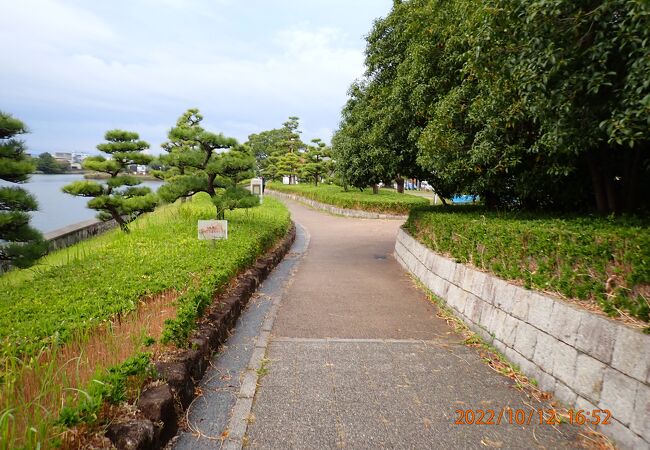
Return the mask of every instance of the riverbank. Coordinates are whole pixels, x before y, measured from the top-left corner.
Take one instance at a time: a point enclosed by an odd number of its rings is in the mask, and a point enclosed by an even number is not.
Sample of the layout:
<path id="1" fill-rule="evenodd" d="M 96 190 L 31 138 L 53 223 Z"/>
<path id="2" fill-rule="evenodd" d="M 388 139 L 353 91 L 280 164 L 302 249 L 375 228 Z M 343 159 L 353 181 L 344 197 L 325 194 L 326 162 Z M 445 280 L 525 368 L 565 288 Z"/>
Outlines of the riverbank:
<path id="1" fill-rule="evenodd" d="M 100 172 L 88 171 L 82 171 L 83 175 L 85 179 L 100 180 L 104 180 L 110 178 L 108 174 Z M 134 177 L 139 180 L 144 181 L 152 181 L 161 182 L 163 181 L 151 175 L 129 174 L 129 175 Z"/>
<path id="2" fill-rule="evenodd" d="M 31 225 L 43 233 L 48 233 L 83 221 L 95 219 L 97 212 L 87 208 L 88 198 L 71 196 L 62 192 L 62 187 L 74 181 L 84 180 L 84 175 L 80 173 L 71 173 L 67 174 L 54 174 L 50 175 L 40 174 L 33 174 L 28 182 L 20 185 L 35 197 L 40 209 L 31 213 Z M 144 185 L 155 191 L 162 183 L 158 180 L 143 181 Z M 10 186 L 14 184 L 0 180 L 0 186 Z"/>

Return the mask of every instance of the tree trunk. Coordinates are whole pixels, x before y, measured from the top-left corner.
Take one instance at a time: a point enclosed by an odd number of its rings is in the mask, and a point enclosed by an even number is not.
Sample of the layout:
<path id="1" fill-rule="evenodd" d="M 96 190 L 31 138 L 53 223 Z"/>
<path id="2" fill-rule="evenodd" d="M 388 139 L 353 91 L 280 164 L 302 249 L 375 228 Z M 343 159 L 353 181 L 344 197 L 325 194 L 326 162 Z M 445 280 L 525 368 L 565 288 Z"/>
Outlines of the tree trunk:
<path id="1" fill-rule="evenodd" d="M 396 179 L 397 188 L 397 192 L 401 194 L 405 193 L 404 192 L 404 188 L 405 180 L 401 176 Z"/>
<path id="2" fill-rule="evenodd" d="M 602 175 L 598 167 L 597 156 L 592 152 L 587 152 L 587 161 L 593 186 L 595 203 L 596 203 L 596 207 L 599 213 L 603 214 L 607 214 L 607 200 L 605 192 L 604 184 Z"/>
<path id="3" fill-rule="evenodd" d="M 641 170 L 641 149 L 638 147 L 631 151 L 633 152 L 626 160 L 626 166 L 624 170 L 624 200 L 625 204 L 624 207 L 626 211 L 631 212 L 635 210 L 637 206 L 638 186 L 639 173 Z"/>
<path id="4" fill-rule="evenodd" d="M 373 184 L 372 186 L 373 194 L 378 194 L 379 192 L 379 188 L 378 184 Z"/>
<path id="5" fill-rule="evenodd" d="M 483 197 L 485 206 L 489 209 L 495 209 L 498 205 L 498 200 L 497 196 L 493 193 L 488 191 L 489 192 L 484 192 Z"/>
<path id="6" fill-rule="evenodd" d="M 206 192 L 213 198 L 216 194 L 214 187 L 214 182 L 216 178 L 216 174 L 209 174 L 208 177 L 207 190 Z"/>
<path id="7" fill-rule="evenodd" d="M 109 211 L 114 220 L 117 222 L 121 229 L 123 231 L 126 233 L 130 233 L 127 222 L 123 219 L 116 209 L 112 208 Z"/>

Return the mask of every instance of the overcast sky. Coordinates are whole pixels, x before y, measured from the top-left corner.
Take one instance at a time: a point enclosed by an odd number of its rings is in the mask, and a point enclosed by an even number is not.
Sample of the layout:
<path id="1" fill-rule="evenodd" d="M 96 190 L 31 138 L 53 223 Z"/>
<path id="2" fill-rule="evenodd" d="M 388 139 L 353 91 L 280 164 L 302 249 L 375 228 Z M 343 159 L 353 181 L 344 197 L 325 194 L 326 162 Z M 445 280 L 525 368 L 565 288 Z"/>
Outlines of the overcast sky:
<path id="1" fill-rule="evenodd" d="M 24 121 L 32 131 L 25 138 L 31 153 L 63 151 L 93 151 L 107 129 L 120 128 L 135 131 L 152 144 L 152 153 L 159 153 L 167 131 L 186 108 L 198 107 L 204 115 L 205 128 L 245 141 L 249 134 L 278 127 L 292 114 L 300 117 L 304 141 L 319 137 L 329 141 L 338 124 L 349 84 L 363 73 L 364 35 L 368 33 L 375 18 L 387 15 L 393 0 L 84 0 L 0 0 L 0 41 L 3 45 L 0 79 L 0 109 Z"/>

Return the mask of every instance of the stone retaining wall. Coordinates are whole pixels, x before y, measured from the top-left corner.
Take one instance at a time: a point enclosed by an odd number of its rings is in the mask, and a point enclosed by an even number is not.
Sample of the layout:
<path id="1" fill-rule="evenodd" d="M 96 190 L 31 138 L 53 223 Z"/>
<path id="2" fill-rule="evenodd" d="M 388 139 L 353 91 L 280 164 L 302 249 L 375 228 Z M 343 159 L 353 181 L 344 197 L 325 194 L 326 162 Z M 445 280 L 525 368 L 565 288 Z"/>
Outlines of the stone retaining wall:
<path id="1" fill-rule="evenodd" d="M 91 219 L 85 221 L 73 224 L 44 234 L 45 240 L 49 241 L 49 251 L 53 251 L 67 247 L 86 239 L 96 236 L 116 227 L 117 223 L 113 220 L 103 222 L 97 219 Z"/>
<path id="2" fill-rule="evenodd" d="M 103 233 L 117 226 L 117 223 L 113 220 L 103 222 L 97 219 L 92 219 L 73 224 L 44 234 L 43 236 L 46 241 L 49 241 L 48 246 L 49 252 L 65 248 L 86 239 Z M 0 275 L 4 273 L 12 268 L 10 264 L 0 264 Z"/>
<path id="3" fill-rule="evenodd" d="M 283 193 L 266 188 L 264 192 L 277 197 L 299 201 L 317 209 L 323 210 L 335 214 L 350 217 L 372 219 L 392 219 L 407 220 L 407 215 L 394 215 L 374 212 L 343 208 L 315 201 L 299 195 Z"/>
<path id="4" fill-rule="evenodd" d="M 611 425 L 600 426 L 598 430 L 613 438 L 621 448 L 650 449 L 650 337 L 623 324 L 546 295 L 520 287 L 437 254 L 418 242 L 401 228 L 395 245 L 395 257 L 405 269 L 415 276 L 438 297 L 442 298 L 469 327 L 501 352 L 527 375 L 538 380 L 541 389 L 551 392 L 570 408 L 586 410 L 606 409 L 612 412 Z"/>

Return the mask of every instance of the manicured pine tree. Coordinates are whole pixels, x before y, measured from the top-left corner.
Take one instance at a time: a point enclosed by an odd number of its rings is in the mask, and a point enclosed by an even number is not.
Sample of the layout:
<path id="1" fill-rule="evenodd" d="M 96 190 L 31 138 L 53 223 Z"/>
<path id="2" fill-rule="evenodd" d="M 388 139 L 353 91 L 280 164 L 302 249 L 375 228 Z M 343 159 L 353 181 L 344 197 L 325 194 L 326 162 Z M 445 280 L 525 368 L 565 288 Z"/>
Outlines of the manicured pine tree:
<path id="1" fill-rule="evenodd" d="M 331 172 L 331 151 L 321 139 L 317 138 L 310 141 L 315 145 L 310 146 L 304 156 L 305 162 L 301 168 L 302 177 L 313 180 L 314 185 L 318 185 L 319 180 L 330 172 Z"/>
<path id="2" fill-rule="evenodd" d="M 34 211 L 38 209 L 37 203 L 33 196 L 20 187 L 8 186 L 1 186 L 0 191 L 0 263 L 5 269 L 9 266 L 22 267 L 27 267 L 31 265 L 47 251 L 47 244 L 40 233 L 29 225 L 30 218 L 29 211 Z M 30 173 L 34 171 L 35 167 L 32 160 L 26 155 L 24 142 L 15 137 L 28 131 L 23 122 L 4 112 L 0 112 L 0 179 L 8 182 L 17 184 L 27 181 Z"/>
<path id="3" fill-rule="evenodd" d="M 171 154 L 175 152 L 175 161 L 169 164 L 177 169 L 169 176 L 165 177 L 166 183 L 159 189 L 159 194 L 164 201 L 171 202 L 194 195 L 199 192 L 206 192 L 211 196 L 216 209 L 216 219 L 224 219 L 226 210 L 251 207 L 259 203 L 259 199 L 237 184 L 244 179 L 254 175 L 255 158 L 238 145 L 237 141 L 233 138 L 207 131 L 199 125 L 203 118 L 198 109 L 188 109 L 178 120 L 176 126 L 168 132 L 169 141 L 161 146 Z M 178 161 L 182 161 L 183 167 L 181 174 Z"/>
<path id="4" fill-rule="evenodd" d="M 63 187 L 63 191 L 72 195 L 92 198 L 88 203 L 88 207 L 99 211 L 98 218 L 105 221 L 113 219 L 118 223 L 123 231 L 129 232 L 128 223 L 144 212 L 152 211 L 157 203 L 157 197 L 148 187 L 140 186 L 141 182 L 136 177 L 123 173 L 129 164 L 148 164 L 154 158 L 141 152 L 150 147 L 148 143 L 139 139 L 139 135 L 134 132 L 119 130 L 106 131 L 105 138 L 107 142 L 97 145 L 97 149 L 111 156 L 108 160 L 103 156 L 94 156 L 86 158 L 82 168 L 108 174 L 109 178 L 104 183 L 92 181 L 79 181 L 71 183 Z"/>

